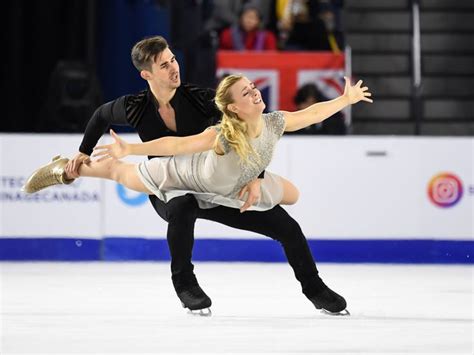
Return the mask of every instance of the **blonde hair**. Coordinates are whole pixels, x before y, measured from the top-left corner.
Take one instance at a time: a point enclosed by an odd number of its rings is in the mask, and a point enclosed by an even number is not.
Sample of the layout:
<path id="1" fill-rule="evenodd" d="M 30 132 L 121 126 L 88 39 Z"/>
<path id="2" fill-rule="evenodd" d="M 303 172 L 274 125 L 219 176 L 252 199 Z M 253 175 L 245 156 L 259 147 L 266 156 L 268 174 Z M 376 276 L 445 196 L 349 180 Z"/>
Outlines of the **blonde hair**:
<path id="1" fill-rule="evenodd" d="M 220 124 L 220 130 L 217 136 L 214 148 L 217 148 L 217 145 L 221 136 L 227 141 L 232 149 L 234 149 L 240 158 L 242 163 L 249 163 L 254 164 L 256 160 L 249 160 L 252 155 L 258 162 L 258 156 L 249 142 L 247 134 L 248 127 L 246 122 L 240 119 L 237 114 L 229 110 L 227 106 L 234 102 L 230 89 L 234 84 L 244 77 L 241 75 L 229 75 L 222 80 L 218 86 L 215 98 L 215 102 L 218 108 L 223 114 Z"/>

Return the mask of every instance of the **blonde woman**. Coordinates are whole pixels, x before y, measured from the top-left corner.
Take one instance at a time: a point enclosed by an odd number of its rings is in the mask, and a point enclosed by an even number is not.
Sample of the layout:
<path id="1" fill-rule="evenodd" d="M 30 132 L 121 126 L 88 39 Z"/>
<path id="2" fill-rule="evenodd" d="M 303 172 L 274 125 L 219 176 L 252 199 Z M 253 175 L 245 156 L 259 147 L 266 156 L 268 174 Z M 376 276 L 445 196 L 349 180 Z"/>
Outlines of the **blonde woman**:
<path id="1" fill-rule="evenodd" d="M 249 79 L 243 76 L 232 75 L 225 78 L 220 84 L 216 93 L 215 102 L 223 114 L 221 123 L 193 136 L 185 137 L 166 137 L 143 143 L 129 144 L 111 131 L 115 140 L 113 144 L 97 146 L 93 155 L 99 159 L 80 166 L 78 176 L 104 178 L 116 181 L 131 189 L 149 194 L 154 194 L 164 201 L 189 193 L 194 194 L 201 207 L 207 208 L 219 205 L 241 208 L 244 202 L 238 196 L 242 187 L 257 177 L 270 163 L 276 143 L 285 131 L 294 131 L 322 121 L 347 106 L 361 101 L 372 102 L 367 87 L 362 87 L 362 80 L 352 87 L 347 77 L 343 95 L 331 101 L 317 103 L 301 111 L 291 112 L 278 111 L 263 115 L 265 106 L 259 91 Z M 267 210 L 278 204 L 292 204 L 297 201 L 299 193 L 292 183 L 267 171 L 261 185 L 261 199 L 249 209 Z M 62 183 L 71 183 L 64 178 L 64 163 L 58 164 L 60 158 L 33 173 L 25 185 L 24 192 L 35 192 L 52 185 Z M 118 160 L 128 155 L 171 156 L 153 159 L 137 164 L 126 163 Z M 317 308 L 322 308 L 332 312 L 339 312 L 346 307 L 345 299 L 328 289 L 338 299 L 337 306 L 330 307 L 319 304 L 308 296 Z"/>

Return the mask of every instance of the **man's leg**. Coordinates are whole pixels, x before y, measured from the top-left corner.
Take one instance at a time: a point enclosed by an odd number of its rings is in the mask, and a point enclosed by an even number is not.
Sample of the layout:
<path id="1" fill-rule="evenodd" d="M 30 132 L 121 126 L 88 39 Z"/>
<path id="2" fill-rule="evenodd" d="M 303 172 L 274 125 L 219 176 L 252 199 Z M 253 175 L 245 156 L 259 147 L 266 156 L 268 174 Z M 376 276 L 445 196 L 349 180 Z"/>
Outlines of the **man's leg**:
<path id="1" fill-rule="evenodd" d="M 165 203 L 155 196 L 151 195 L 150 200 L 157 213 L 168 222 L 167 238 L 171 259 L 171 268 L 173 285 L 178 296 L 188 309 L 199 309 L 211 307 L 211 300 L 202 290 L 199 285 L 193 271 L 194 267 L 192 263 L 192 252 L 194 241 L 194 228 L 197 215 L 198 206 L 195 198 L 191 195 L 177 197 Z"/>
<path id="2" fill-rule="evenodd" d="M 281 243 L 289 263 L 293 269 L 296 277 L 301 284 L 302 290 L 306 297 L 312 301 L 317 308 L 323 308 L 332 312 L 339 312 L 345 309 L 346 303 L 344 299 L 335 293 L 326 286 L 319 276 L 314 260 L 305 237 L 299 225 L 282 207 L 278 205 L 271 210 L 259 212 L 253 211 L 248 211 L 241 213 L 236 209 L 221 206 L 206 210 L 199 210 L 198 218 L 206 219 L 218 222 L 234 228 L 250 231 L 267 236 Z M 314 301 L 314 299 L 324 297 L 322 305 L 318 303 L 321 300 Z"/>

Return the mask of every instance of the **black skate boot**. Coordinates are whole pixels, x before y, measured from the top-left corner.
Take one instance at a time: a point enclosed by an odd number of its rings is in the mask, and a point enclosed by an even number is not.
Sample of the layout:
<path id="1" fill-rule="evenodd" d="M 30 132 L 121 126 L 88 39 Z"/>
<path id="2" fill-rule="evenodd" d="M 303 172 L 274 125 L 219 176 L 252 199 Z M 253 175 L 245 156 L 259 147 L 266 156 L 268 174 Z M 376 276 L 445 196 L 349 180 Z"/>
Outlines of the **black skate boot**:
<path id="1" fill-rule="evenodd" d="M 347 304 L 344 298 L 332 290 L 323 283 L 324 287 L 314 295 L 308 298 L 313 304 L 317 309 L 321 309 L 323 313 L 331 315 L 339 315 L 346 316 L 350 315 L 349 311 L 346 308 Z"/>
<path id="2" fill-rule="evenodd" d="M 210 308 L 212 303 L 210 298 L 204 292 L 199 285 L 193 285 L 184 289 L 177 293 L 178 297 L 181 301 L 183 308 L 189 309 L 189 313 L 194 315 L 205 316 L 211 316 L 212 314 Z"/>

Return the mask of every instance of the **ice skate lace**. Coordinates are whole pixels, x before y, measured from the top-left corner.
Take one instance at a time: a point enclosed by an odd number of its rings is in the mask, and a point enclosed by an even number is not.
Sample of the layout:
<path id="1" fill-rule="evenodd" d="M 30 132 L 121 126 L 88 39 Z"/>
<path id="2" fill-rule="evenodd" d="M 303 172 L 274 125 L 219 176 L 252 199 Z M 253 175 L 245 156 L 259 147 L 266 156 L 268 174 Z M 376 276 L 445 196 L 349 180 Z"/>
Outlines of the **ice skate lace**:
<path id="1" fill-rule="evenodd" d="M 50 171 L 49 171 L 43 175 L 41 175 L 37 182 L 33 187 L 36 188 L 42 188 L 50 186 L 55 185 L 58 183 L 62 183 L 58 175 L 52 170 Z"/>

